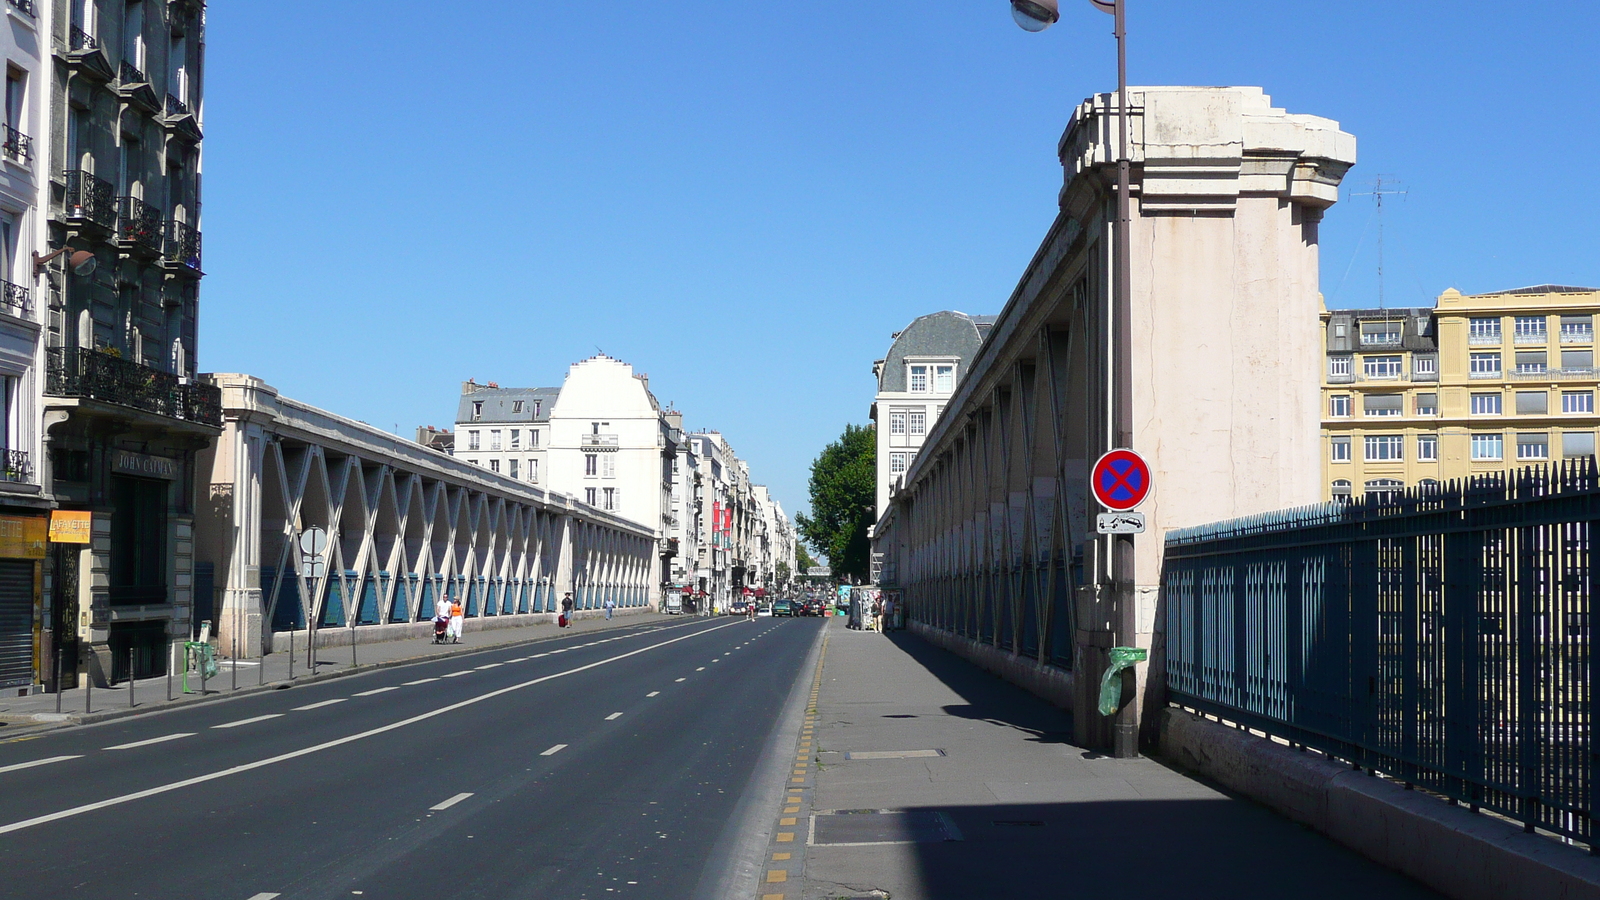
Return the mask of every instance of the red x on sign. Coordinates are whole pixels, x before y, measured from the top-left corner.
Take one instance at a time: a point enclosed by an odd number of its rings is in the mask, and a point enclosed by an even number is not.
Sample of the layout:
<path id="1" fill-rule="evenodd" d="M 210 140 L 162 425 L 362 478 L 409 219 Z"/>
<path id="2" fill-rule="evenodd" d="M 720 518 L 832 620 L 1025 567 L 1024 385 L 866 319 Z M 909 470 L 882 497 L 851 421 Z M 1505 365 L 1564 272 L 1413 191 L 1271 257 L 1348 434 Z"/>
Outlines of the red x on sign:
<path id="1" fill-rule="evenodd" d="M 1096 463 L 1091 472 L 1091 488 L 1097 502 L 1106 508 L 1115 511 L 1131 510 L 1141 504 L 1148 494 L 1152 483 L 1149 467 L 1140 455 L 1129 449 L 1117 449 L 1104 454 Z"/>

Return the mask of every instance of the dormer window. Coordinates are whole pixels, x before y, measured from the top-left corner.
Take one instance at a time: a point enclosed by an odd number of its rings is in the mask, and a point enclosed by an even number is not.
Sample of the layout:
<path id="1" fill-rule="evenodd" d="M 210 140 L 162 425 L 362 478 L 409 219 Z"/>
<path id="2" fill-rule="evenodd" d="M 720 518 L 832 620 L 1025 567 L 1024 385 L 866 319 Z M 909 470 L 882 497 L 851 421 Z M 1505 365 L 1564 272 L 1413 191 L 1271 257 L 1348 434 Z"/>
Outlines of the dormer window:
<path id="1" fill-rule="evenodd" d="M 927 392 L 929 388 L 929 367 L 925 365 L 910 365 L 908 369 L 908 391 L 913 392 Z"/>
<path id="2" fill-rule="evenodd" d="M 934 370 L 935 375 L 934 382 L 934 391 L 942 393 L 953 393 L 955 367 L 951 365 L 935 365 Z"/>

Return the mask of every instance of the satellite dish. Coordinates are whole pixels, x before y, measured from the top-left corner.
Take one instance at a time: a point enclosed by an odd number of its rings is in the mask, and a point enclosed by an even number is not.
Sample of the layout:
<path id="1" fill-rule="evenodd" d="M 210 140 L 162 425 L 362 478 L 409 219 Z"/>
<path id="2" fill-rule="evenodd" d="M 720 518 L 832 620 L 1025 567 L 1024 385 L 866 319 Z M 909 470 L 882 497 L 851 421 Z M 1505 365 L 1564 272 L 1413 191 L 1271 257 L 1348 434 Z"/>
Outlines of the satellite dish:
<path id="1" fill-rule="evenodd" d="M 70 256 L 70 264 L 74 273 L 80 276 L 88 276 L 94 272 L 98 261 L 96 256 L 91 251 L 82 250 L 73 252 Z"/>

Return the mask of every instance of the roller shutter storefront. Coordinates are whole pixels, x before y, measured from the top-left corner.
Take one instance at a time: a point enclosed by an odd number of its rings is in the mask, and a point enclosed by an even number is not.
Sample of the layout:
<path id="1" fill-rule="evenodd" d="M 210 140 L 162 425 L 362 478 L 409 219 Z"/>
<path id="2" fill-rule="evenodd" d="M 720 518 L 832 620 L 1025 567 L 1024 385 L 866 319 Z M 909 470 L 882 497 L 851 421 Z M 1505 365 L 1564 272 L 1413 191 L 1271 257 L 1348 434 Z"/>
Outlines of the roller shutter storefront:
<path id="1" fill-rule="evenodd" d="M 0 687 L 25 686 L 33 682 L 34 571 L 35 565 L 32 560 L 0 559 Z"/>

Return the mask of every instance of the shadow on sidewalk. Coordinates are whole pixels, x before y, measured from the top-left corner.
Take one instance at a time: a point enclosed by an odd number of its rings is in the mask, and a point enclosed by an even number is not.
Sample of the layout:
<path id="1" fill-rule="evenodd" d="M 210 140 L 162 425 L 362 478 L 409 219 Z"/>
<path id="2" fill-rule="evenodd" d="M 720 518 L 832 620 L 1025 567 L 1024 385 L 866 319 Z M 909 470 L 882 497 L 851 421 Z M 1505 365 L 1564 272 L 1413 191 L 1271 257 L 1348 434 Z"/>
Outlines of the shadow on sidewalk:
<path id="1" fill-rule="evenodd" d="M 1028 740 L 1041 743 L 1070 744 L 1073 731 L 1072 714 L 1049 704 L 1041 699 L 908 632 L 891 632 L 885 638 L 967 701 L 966 705 L 950 705 L 943 707 L 946 714 L 1014 729 L 1029 734 Z"/>

